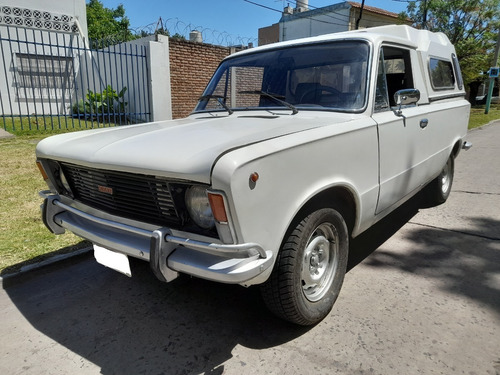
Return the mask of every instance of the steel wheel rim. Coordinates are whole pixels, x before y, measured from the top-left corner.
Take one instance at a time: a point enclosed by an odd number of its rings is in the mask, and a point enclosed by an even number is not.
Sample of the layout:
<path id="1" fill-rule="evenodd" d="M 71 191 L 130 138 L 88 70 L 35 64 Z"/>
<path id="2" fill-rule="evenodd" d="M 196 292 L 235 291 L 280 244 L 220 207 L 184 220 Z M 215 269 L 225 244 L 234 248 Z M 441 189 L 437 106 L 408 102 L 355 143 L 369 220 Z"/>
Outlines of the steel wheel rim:
<path id="1" fill-rule="evenodd" d="M 311 302 L 315 302 L 323 298 L 330 288 L 333 282 L 338 267 L 339 257 L 338 233 L 334 225 L 330 223 L 322 223 L 313 232 L 308 240 L 304 253 L 301 274 L 301 283 L 303 292 L 306 298 Z"/>
<path id="2" fill-rule="evenodd" d="M 450 177 L 451 171 L 451 164 L 450 160 L 448 160 L 441 174 L 441 189 L 443 194 L 446 194 L 450 188 L 451 182 L 451 175 Z"/>

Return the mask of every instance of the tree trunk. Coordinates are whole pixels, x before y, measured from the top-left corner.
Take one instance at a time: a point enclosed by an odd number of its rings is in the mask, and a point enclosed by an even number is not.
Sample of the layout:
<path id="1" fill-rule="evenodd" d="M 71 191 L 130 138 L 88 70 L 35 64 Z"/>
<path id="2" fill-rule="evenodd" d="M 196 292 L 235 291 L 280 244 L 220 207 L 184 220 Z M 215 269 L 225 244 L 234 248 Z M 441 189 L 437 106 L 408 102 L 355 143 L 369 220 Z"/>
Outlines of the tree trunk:
<path id="1" fill-rule="evenodd" d="M 472 106 L 476 104 L 476 97 L 478 93 L 479 88 L 482 82 L 480 81 L 474 81 L 470 83 L 469 84 L 469 99 L 468 99 Z"/>

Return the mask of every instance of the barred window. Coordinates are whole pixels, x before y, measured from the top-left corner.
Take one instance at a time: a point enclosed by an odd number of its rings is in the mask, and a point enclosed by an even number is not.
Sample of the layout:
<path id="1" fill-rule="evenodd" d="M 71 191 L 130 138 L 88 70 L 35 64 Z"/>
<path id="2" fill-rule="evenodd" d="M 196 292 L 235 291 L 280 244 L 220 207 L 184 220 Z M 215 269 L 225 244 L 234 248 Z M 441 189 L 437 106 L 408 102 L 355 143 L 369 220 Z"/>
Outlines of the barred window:
<path id="1" fill-rule="evenodd" d="M 62 89 L 64 90 L 71 89 L 73 84 L 73 57 L 16 53 L 17 67 L 17 83 L 18 87 L 33 88 Z"/>

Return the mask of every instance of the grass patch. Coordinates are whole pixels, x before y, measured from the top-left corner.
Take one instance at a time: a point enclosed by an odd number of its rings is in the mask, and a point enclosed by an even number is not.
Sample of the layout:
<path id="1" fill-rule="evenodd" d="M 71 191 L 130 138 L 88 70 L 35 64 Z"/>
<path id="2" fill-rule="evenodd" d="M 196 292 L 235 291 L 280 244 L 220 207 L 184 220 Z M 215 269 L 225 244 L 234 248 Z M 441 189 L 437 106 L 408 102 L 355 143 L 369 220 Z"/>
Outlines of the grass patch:
<path id="1" fill-rule="evenodd" d="M 0 118 L 0 125 L 8 132 L 17 136 L 27 136 L 32 135 L 41 138 L 51 135 L 95 128 L 109 127 L 116 126 L 113 122 L 113 116 L 110 117 L 111 122 L 99 122 L 95 120 L 86 120 L 77 118 L 61 116 L 33 116 L 25 116 L 21 117 L 17 116 Z"/>
<path id="2" fill-rule="evenodd" d="M 65 251 L 72 251 L 74 247 L 83 247 L 82 241 L 79 237 L 68 233 L 60 236 L 56 236 L 48 231 L 42 221 L 39 207 L 43 200 L 38 195 L 38 191 L 48 189 L 35 164 L 35 149 L 38 139 L 30 136 L 24 136 L 0 140 L 0 157 L 2 161 L 0 165 L 0 190 L 1 194 L 0 205 L 0 273 L 4 274 L 8 271 L 14 271 L 31 259 L 35 258 L 39 259 L 50 256 L 54 253 L 66 247 Z"/>
<path id="3" fill-rule="evenodd" d="M 475 106 L 471 108 L 469 124 L 468 128 L 471 129 L 487 124 L 492 121 L 500 119 L 500 105 L 491 105 L 488 115 L 484 114 L 485 109 L 484 106 Z"/>

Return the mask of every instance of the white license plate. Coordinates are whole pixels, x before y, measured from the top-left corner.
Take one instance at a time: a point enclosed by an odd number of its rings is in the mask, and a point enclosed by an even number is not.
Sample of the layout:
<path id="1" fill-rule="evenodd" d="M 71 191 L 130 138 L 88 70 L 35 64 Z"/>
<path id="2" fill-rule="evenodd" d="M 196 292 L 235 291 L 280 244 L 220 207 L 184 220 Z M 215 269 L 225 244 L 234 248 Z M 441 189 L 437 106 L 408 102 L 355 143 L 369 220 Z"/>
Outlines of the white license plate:
<path id="1" fill-rule="evenodd" d="M 126 255 L 109 250 L 100 246 L 94 244 L 94 255 L 97 262 L 107 267 L 131 277 L 131 271 L 128 257 Z"/>

